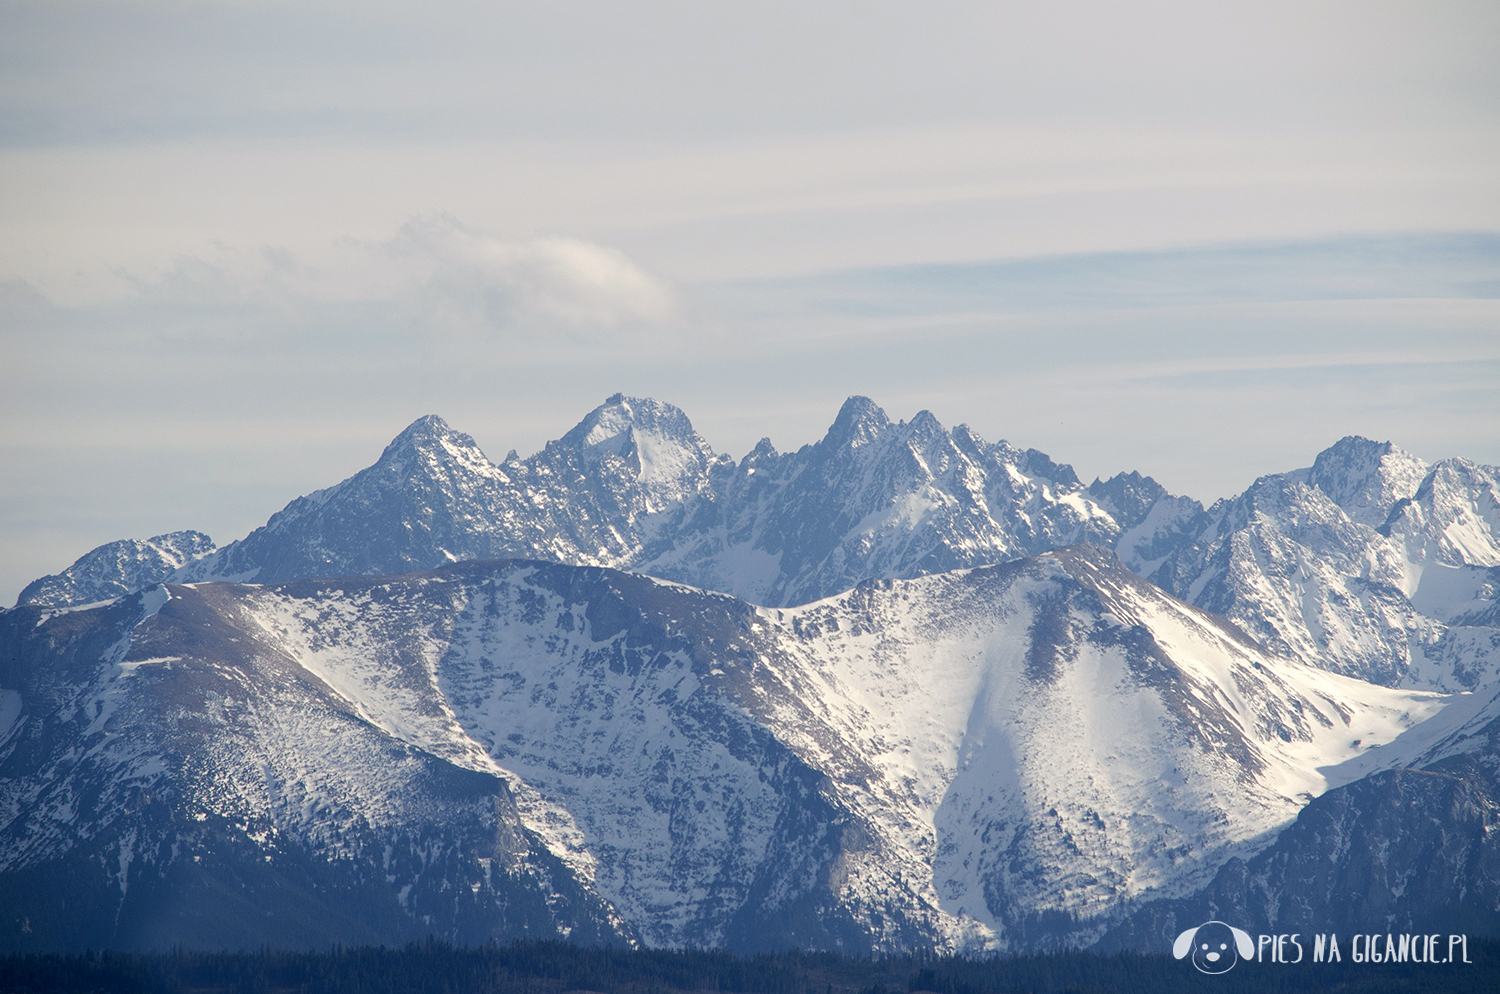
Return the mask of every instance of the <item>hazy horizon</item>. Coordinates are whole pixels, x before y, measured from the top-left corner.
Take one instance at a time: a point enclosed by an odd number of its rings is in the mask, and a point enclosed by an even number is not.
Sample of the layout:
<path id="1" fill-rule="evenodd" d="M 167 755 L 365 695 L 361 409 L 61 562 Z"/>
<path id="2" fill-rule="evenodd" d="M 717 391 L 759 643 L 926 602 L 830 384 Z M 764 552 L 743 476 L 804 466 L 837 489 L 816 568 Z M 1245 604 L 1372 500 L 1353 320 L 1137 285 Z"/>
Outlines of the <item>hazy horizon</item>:
<path id="1" fill-rule="evenodd" d="M 362 469 L 414 417 L 437 412 L 495 456 L 536 450 L 615 391 L 676 403 L 717 450 L 741 457 L 764 434 L 785 451 L 820 438 L 845 396 L 867 394 L 899 420 L 929 408 L 942 422 L 1043 450 L 1087 479 L 1135 469 L 1204 502 L 1239 492 L 1260 474 L 1296 469 L 1346 433 L 1390 440 L 1426 458 L 1500 463 L 1500 7 L 1485 3 L 1151 4 L 767 4 L 733 10 L 685 4 L 142 3 L 0 3 L 0 565 L 0 603 L 104 541 L 198 527 L 221 544 L 242 536 L 292 499 Z"/>

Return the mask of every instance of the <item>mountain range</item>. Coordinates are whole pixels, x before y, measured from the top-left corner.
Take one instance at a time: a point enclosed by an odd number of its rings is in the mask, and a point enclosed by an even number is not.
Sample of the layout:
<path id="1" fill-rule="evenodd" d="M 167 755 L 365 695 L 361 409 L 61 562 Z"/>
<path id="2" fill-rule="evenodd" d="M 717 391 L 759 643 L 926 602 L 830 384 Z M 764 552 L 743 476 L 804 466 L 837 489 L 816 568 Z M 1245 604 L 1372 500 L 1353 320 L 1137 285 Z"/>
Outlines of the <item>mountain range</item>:
<path id="1" fill-rule="evenodd" d="M 420 418 L 397 437 L 374 465 L 333 487 L 297 499 L 244 539 L 205 554 L 206 536 L 185 533 L 101 546 L 64 572 L 32 583 L 18 602 L 58 607 L 86 603 L 165 579 L 269 582 L 338 575 L 388 575 L 466 559 L 515 557 L 628 569 L 778 607 L 807 603 L 871 578 L 906 578 L 1003 561 L 1085 541 L 1111 547 L 1130 568 L 1178 597 L 1227 617 L 1282 655 L 1379 683 L 1443 690 L 1471 689 L 1500 677 L 1495 592 L 1500 575 L 1500 470 L 1457 458 L 1430 465 L 1393 445 L 1349 436 L 1319 455 L 1312 468 L 1260 478 L 1243 495 L 1205 507 L 1133 472 L 1083 486 L 1072 469 L 1035 450 L 985 441 L 965 425 L 948 431 L 928 412 L 894 425 L 869 399 L 851 397 L 821 441 L 782 455 L 765 439 L 738 463 L 713 452 L 681 411 L 665 403 L 615 396 L 531 458 L 491 462 L 471 439 L 435 417 Z"/>
<path id="2" fill-rule="evenodd" d="M 464 942 L 523 935 L 748 951 L 794 945 L 861 951 L 1152 947 L 1176 923 L 1225 908 L 1267 927 L 1301 919 L 1497 925 L 1495 721 L 1500 705 L 1500 471 L 1457 458 L 1429 465 L 1391 444 L 1345 437 L 1304 469 L 1258 479 L 1243 495 L 1206 507 L 1135 472 L 1084 485 L 1067 465 L 922 414 L 895 424 L 869 399 L 850 398 L 822 440 L 785 455 L 764 440 L 739 462 L 715 453 L 676 407 L 615 395 L 540 453 L 494 462 L 436 416 L 415 421 L 362 473 L 294 501 L 245 538 L 220 548 L 196 531 L 111 543 L 29 586 L 0 622 L 0 949 L 383 943 L 435 933 Z"/>

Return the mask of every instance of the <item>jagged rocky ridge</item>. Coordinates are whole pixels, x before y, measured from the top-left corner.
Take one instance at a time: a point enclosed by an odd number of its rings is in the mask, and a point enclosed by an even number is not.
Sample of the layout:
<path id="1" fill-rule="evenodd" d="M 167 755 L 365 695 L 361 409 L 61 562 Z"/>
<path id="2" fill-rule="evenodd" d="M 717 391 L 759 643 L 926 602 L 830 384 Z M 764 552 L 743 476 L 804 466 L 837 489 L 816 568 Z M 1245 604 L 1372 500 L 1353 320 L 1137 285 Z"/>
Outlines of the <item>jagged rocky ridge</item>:
<path id="1" fill-rule="evenodd" d="M 675 407 L 616 396 L 537 455 L 495 463 L 435 417 L 413 423 L 368 471 L 293 503 L 246 539 L 217 550 L 197 532 L 108 545 L 34 585 L 0 619 L 6 654 L 0 676 L 0 907 L 16 909 L 5 948 L 399 941 L 433 932 L 461 939 L 563 933 L 585 941 L 868 949 L 1146 945 L 1153 932 L 1221 906 L 1269 926 L 1318 914 L 1493 923 L 1493 764 L 1475 724 L 1445 753 L 1433 744 L 1494 697 L 1500 651 L 1498 471 L 1459 459 L 1428 465 L 1390 444 L 1346 437 L 1306 469 L 1259 479 L 1244 494 L 1206 508 L 1132 472 L 1084 487 L 1067 465 L 921 416 L 893 424 L 869 400 L 850 399 L 823 441 L 783 455 L 764 442 L 739 463 L 714 454 Z M 531 641 L 456 635 L 474 590 L 444 602 L 468 569 L 536 596 L 497 614 Z M 614 609 L 656 620 L 624 627 L 630 694 L 657 707 L 595 713 L 619 688 L 582 665 L 602 660 L 593 627 Z M 472 646 L 511 683 L 539 666 L 582 710 L 494 691 L 494 673 L 473 677 L 468 698 L 452 682 Z M 618 745 L 650 727 L 692 743 L 623 760 Z M 1233 621 L 1191 616 L 1217 650 L 1161 621 L 1185 610 L 1156 587 Z M 265 586 L 267 582 L 430 569 L 442 576 Z M 1222 752 L 1213 763 L 1119 773 L 1122 758 L 1166 760 Z M 615 566 L 738 595 L 765 608 L 626 574 L 576 566 Z M 691 710 L 667 696 L 671 662 L 697 682 Z M 1145 584 L 1097 553 L 1046 552 L 1083 539 L 1111 547 Z M 511 555 L 576 565 L 510 564 L 528 579 L 501 581 L 489 559 Z M 157 581 L 256 580 L 259 586 L 175 586 L 139 593 Z M 758 818 L 728 813 L 732 797 L 749 798 Z M 1079 720 L 1113 737 L 1077 743 Z M 1072 678 L 1101 671 L 1126 678 L 1084 686 Z M 265 606 L 291 604 L 279 630 Z M 1444 698 L 1396 689 L 1476 692 Z M 878 717 L 905 702 L 918 716 Z"/>
<path id="2" fill-rule="evenodd" d="M 1500 471 L 1457 459 L 1430 466 L 1393 445 L 1349 437 L 1318 456 L 1312 468 L 1258 479 L 1244 494 L 1207 508 L 1133 472 L 1084 487 L 1070 468 L 1034 450 L 987 442 L 964 425 L 948 431 L 928 411 L 896 424 L 866 398 L 850 398 L 822 441 L 782 455 L 765 439 L 739 463 L 713 453 L 682 412 L 668 404 L 616 395 L 560 439 L 530 458 L 491 463 L 471 440 L 434 417 L 420 419 L 394 440 L 375 465 L 336 486 L 298 499 L 247 538 L 149 580 L 253 579 L 262 582 L 335 575 L 389 574 L 467 559 L 515 556 L 635 570 L 777 607 L 805 603 L 873 578 L 908 577 L 998 562 L 1086 540 L 1111 546 L 1132 569 L 1178 596 L 1231 618 L 1275 652 L 1377 683 L 1435 689 L 1473 689 L 1500 677 L 1500 638 L 1495 593 L 1500 572 Z M 60 603 L 24 595 L 21 602 Z"/>
<path id="3" fill-rule="evenodd" d="M 88 552 L 60 574 L 46 576 L 31 582 L 19 595 L 18 604 L 32 604 L 47 607 L 69 607 L 109 600 L 152 586 L 182 567 L 214 551 L 214 543 L 207 535 L 196 531 L 178 531 L 141 540 L 126 539 L 105 544 Z"/>
<path id="4" fill-rule="evenodd" d="M 319 576 L 395 573 L 461 559 L 513 556 L 632 569 L 773 606 L 803 603 L 847 589 L 865 578 L 907 576 L 1002 561 L 1085 540 L 1112 542 L 1120 525 L 1086 494 L 1073 472 L 1037 452 L 985 441 L 964 426 L 949 432 L 928 412 L 897 425 L 865 397 L 848 400 L 823 440 L 782 455 L 765 439 L 739 463 L 714 454 L 681 411 L 661 402 L 616 396 L 531 458 L 491 463 L 472 440 L 435 417 L 421 418 L 394 440 L 375 465 L 335 487 L 295 501 L 254 533 L 177 573 L 176 579 L 234 578 L 267 582 Z"/>
<path id="5" fill-rule="evenodd" d="M 833 599 L 780 610 L 614 570 L 523 561 L 476 561 L 405 576 L 248 585 L 166 585 L 85 610 L 15 609 L 0 615 L 0 718 L 1 949 L 390 942 L 430 932 L 463 941 L 560 932 L 581 939 L 758 950 L 794 945 L 852 950 L 1046 948 L 1092 942 L 1146 899 L 1187 897 L 1231 857 L 1249 858 L 1314 795 L 1377 767 L 1401 766 L 1406 741 L 1448 698 L 1375 686 L 1270 656 L 1231 625 L 1166 596 L 1097 547 L 1083 546 L 996 566 L 905 580 L 869 581 Z"/>
<path id="6" fill-rule="evenodd" d="M 1456 459 L 1429 466 L 1393 445 L 1349 437 L 1319 455 L 1313 468 L 1258 479 L 1247 491 L 1171 527 L 1175 549 L 1155 561 L 1128 549 L 1123 554 L 1132 568 L 1179 597 L 1234 620 L 1275 652 L 1375 682 L 1449 690 L 1473 689 L 1500 678 L 1500 630 L 1495 629 L 1495 581 L 1500 574 L 1500 470 Z"/>

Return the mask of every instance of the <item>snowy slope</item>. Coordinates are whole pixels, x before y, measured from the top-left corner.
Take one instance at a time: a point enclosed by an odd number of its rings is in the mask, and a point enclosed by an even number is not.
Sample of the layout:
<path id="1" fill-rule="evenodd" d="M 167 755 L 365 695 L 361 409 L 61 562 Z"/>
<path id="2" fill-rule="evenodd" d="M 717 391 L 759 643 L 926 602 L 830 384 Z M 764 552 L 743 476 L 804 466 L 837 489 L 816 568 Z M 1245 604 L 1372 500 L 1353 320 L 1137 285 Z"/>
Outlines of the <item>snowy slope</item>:
<path id="1" fill-rule="evenodd" d="M 1410 729 L 1395 740 L 1341 765 L 1339 773 L 1368 772 L 1312 800 L 1272 844 L 1248 860 L 1229 859 L 1205 888 L 1185 897 L 1150 900 L 1113 928 L 1097 944 L 1103 950 L 1160 951 L 1165 938 L 1211 918 L 1233 922 L 1257 934 L 1435 933 L 1495 934 L 1500 928 L 1500 742 L 1500 684 L 1477 692 L 1460 696 L 1435 717 Z"/>
<path id="2" fill-rule="evenodd" d="M 1200 515 L 1185 514 L 1174 498 L 1163 498 L 1152 512 L 1164 524 L 1146 553 L 1121 548 L 1125 561 L 1149 579 L 1191 603 L 1229 617 L 1273 651 L 1352 676 L 1387 684 L 1449 691 L 1474 688 L 1500 678 L 1500 629 L 1494 628 L 1494 585 L 1488 571 L 1500 564 L 1500 515 L 1497 511 L 1497 470 L 1454 459 L 1429 467 L 1394 446 L 1350 436 L 1320 455 L 1313 468 L 1260 478 L 1239 497 L 1221 501 Z M 1148 555 L 1151 549 L 1168 550 L 1159 560 Z"/>
<path id="3" fill-rule="evenodd" d="M 467 943 L 522 934 L 571 935 L 583 941 L 633 941 L 633 936 L 524 823 L 505 777 L 456 765 L 389 735 L 350 710 L 347 702 L 246 624 L 236 587 L 158 587 L 103 607 L 55 613 L 24 607 L 0 614 L 0 676 L 8 726 L 0 740 L 0 945 L 7 951 L 162 948 L 181 943 L 203 948 L 325 948 L 331 942 L 401 942 L 436 934 Z"/>
<path id="4" fill-rule="evenodd" d="M 389 936 L 424 927 L 462 938 L 524 934 L 524 927 L 661 944 L 869 949 L 1046 948 L 1090 941 L 1145 899 L 1183 895 L 1205 884 L 1227 857 L 1252 855 L 1311 798 L 1352 776 L 1350 764 L 1458 699 L 1371 685 L 1268 655 L 1231 626 L 1162 594 L 1097 547 L 1082 546 L 1004 565 L 872 583 L 797 609 L 767 608 L 627 572 L 522 561 L 462 563 L 407 576 L 250 585 L 166 586 L 103 608 L 48 614 L 27 608 L 3 613 L 8 659 L 0 684 L 20 694 L 1 759 L 0 891 L 14 896 L 38 873 L 94 874 L 117 919 L 154 922 L 156 936 L 185 861 L 234 850 L 252 866 L 344 867 L 338 886 L 303 888 L 331 909 L 356 878 L 389 910 Z M 130 906 L 128 893 L 157 893 L 156 902 Z M 182 834 L 218 825 L 217 841 Z"/>
<path id="5" fill-rule="evenodd" d="M 80 605 L 109 600 L 156 584 L 181 567 L 212 552 L 215 545 L 207 535 L 194 531 L 181 531 L 151 537 L 145 540 L 120 540 L 97 547 L 77 560 L 63 572 L 34 580 L 19 594 L 18 603 L 52 607 Z"/>
<path id="6" fill-rule="evenodd" d="M 1080 547 L 1016 564 L 904 583 L 866 585 L 837 600 L 785 613 L 783 620 L 815 640 L 799 678 L 824 715 L 815 723 L 769 707 L 775 725 L 802 730 L 793 741 L 851 789 L 850 804 L 881 829 L 910 866 L 930 870 L 936 902 L 961 933 L 1033 948 L 1078 938 L 1137 898 L 1199 884 L 1227 855 L 1252 851 L 1314 795 L 1341 781 L 1328 770 L 1434 713 L 1445 703 L 1433 695 L 1387 691 L 1268 657 L 1241 634 L 1142 583 L 1101 550 Z M 823 741 L 857 745 L 856 762 L 819 749 Z"/>

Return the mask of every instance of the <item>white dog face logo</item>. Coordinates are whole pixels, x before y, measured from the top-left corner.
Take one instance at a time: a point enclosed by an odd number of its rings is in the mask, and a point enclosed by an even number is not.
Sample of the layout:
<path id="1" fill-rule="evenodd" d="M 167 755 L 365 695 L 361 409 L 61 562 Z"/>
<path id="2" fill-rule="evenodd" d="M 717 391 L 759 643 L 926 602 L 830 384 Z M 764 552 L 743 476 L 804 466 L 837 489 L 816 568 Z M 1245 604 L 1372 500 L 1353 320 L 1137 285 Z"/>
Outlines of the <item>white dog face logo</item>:
<path id="1" fill-rule="evenodd" d="M 1253 958 L 1255 951 L 1253 941 L 1247 932 L 1218 921 L 1209 921 L 1178 936 L 1173 945 L 1173 957 L 1180 960 L 1191 954 L 1194 966 L 1201 972 L 1208 974 L 1222 974 L 1232 969 L 1240 957 Z"/>

